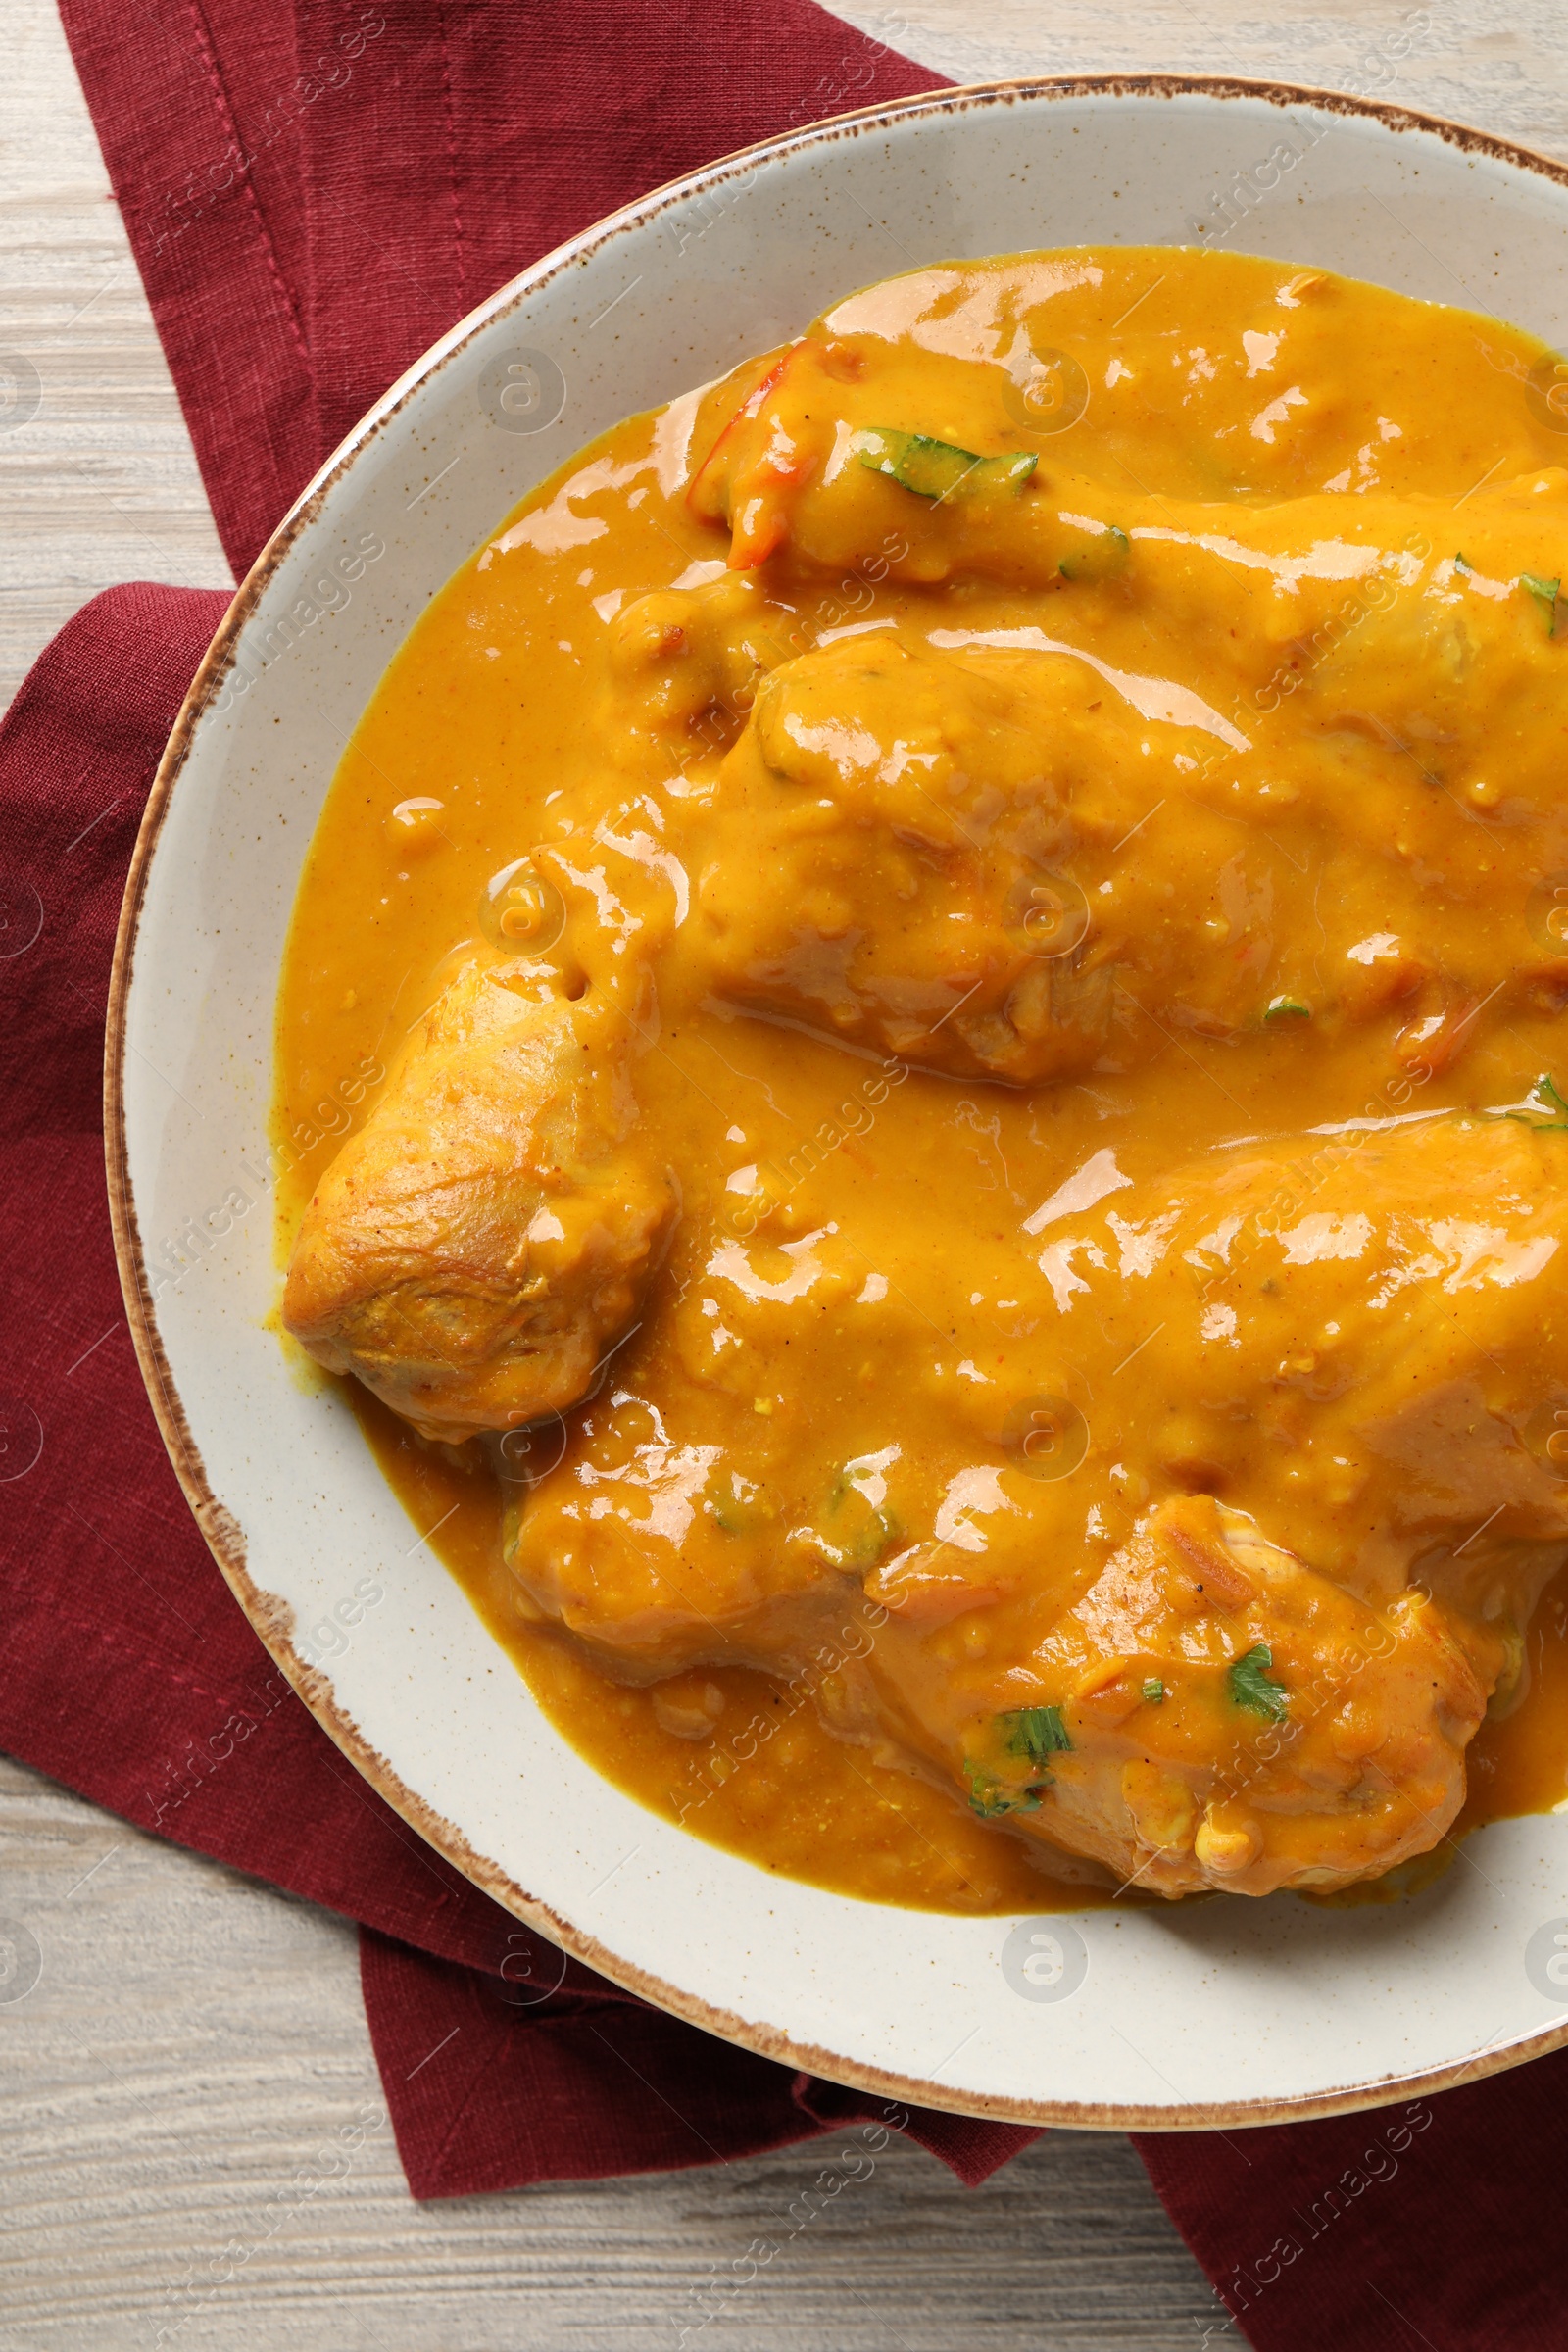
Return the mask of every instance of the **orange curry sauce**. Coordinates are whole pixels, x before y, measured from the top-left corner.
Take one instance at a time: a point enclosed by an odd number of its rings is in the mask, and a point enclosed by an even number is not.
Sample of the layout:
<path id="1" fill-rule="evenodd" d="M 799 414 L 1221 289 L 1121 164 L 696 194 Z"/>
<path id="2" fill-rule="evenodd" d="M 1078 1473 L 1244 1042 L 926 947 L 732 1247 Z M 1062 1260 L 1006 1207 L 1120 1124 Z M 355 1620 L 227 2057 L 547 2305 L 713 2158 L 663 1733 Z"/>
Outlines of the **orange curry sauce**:
<path id="1" fill-rule="evenodd" d="M 587 1406 L 540 1432 L 517 1543 L 563 1543 L 552 1500 L 584 1463 L 603 1482 L 669 1424 L 705 1465 L 704 1499 L 670 1555 L 699 1580 L 739 1545 L 764 1583 L 807 1516 L 886 1606 L 918 1612 L 931 1688 L 974 1693 L 993 1670 L 1031 1559 L 1063 1610 L 1150 1505 L 1215 1494 L 1333 1575 L 1357 1537 L 1358 1330 L 1335 1320 L 1335 1250 L 1285 1296 L 1275 1403 L 1245 1422 L 1213 1401 L 1228 1306 L 1160 1336 L 1139 1237 L 1157 1233 L 1168 1176 L 1243 1140 L 1520 1104 L 1519 1152 L 1558 1150 L 1540 1074 L 1568 1079 L 1552 878 L 1568 871 L 1568 794 L 1534 791 L 1568 731 L 1568 605 L 1554 602 L 1568 532 L 1568 447 L 1539 345 L 1487 319 L 1258 259 L 1172 250 L 1095 249 L 934 269 L 847 299 L 811 334 L 833 421 L 808 494 L 735 432 L 693 497 L 693 476 L 741 402 L 780 378 L 779 355 L 604 435 L 533 493 L 436 597 L 389 666 L 332 780 L 302 880 L 277 1005 L 275 1133 L 284 1257 L 314 1189 L 440 990 L 473 951 L 526 952 L 529 912 L 504 927 L 507 872 L 555 844 L 569 921 L 622 974 L 657 946 L 664 1021 L 639 1010 L 638 1133 L 676 1173 L 682 1209 L 641 1309 Z M 964 1912 L 1109 1900 L 1112 1877 L 1035 1843 L 846 1720 L 831 1635 L 814 1674 L 789 1681 L 700 1657 L 621 1662 L 532 1599 L 503 1553 L 502 1496 L 479 1443 L 428 1440 L 348 1383 L 385 1474 L 557 1726 L 597 1768 L 655 1811 L 762 1867 L 873 1899 Z M 1063 1062 L 1001 1027 L 983 993 L 918 1053 L 831 1004 L 829 982 L 795 969 L 787 1005 L 755 985 L 781 889 L 798 893 L 823 938 L 849 937 L 841 869 L 732 764 L 751 799 L 727 812 L 713 781 L 743 734 L 759 677 L 826 646 L 835 664 L 779 720 L 808 793 L 843 689 L 873 737 L 956 760 L 1001 694 L 1018 745 L 1052 731 L 1073 779 L 1076 842 L 1009 919 L 1059 1027 L 1100 1017 L 1064 989 L 1053 927 L 1104 924 L 1107 900 L 1145 947 L 1137 1019 Z M 1568 1800 L 1568 1582 L 1547 1583 L 1470 1749 L 1463 1826 Z M 877 855 L 866 955 L 921 923 L 920 954 L 946 953 L 909 871 L 924 789 L 917 772 Z M 990 463 L 1034 457 L 1020 495 L 997 474 L 996 504 L 919 475 L 911 435 Z M 686 701 L 660 657 L 708 596 L 713 661 Z M 916 1592 L 882 1567 L 902 1532 L 937 1529 L 947 1556 Z M 641 1605 L 609 1552 L 582 1571 L 604 1608 Z M 1550 1398 L 1549 1320 L 1522 1379 Z M 699 1304 L 727 1264 L 736 1311 Z M 1033 518 L 1046 499 L 1055 533 L 1043 564 Z M 1377 1147 L 1340 1186 L 1379 1183 Z M 1096 1288 L 1117 1233 L 1118 1295 Z"/>

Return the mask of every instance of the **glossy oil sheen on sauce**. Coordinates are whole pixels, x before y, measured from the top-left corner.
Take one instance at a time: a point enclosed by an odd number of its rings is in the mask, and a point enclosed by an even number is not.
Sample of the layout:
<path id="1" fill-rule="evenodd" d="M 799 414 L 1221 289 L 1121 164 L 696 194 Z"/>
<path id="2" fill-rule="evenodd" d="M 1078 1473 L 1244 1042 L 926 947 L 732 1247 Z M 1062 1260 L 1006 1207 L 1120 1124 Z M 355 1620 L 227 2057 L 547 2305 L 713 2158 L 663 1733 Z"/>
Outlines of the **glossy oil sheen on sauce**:
<path id="1" fill-rule="evenodd" d="M 1013 1835 L 1040 1790 L 971 1728 L 1030 1713 L 1018 1659 L 1046 1660 L 1086 1756 L 1098 1735 L 1150 1821 L 1181 1761 L 1162 1676 L 1093 1656 L 1095 1577 L 1153 1513 L 1224 1577 L 1220 1513 L 1235 1509 L 1377 1612 L 1406 1589 L 1412 1546 L 1368 1495 L 1456 1494 L 1415 1576 L 1465 1615 L 1494 1708 L 1470 1748 L 1466 1824 L 1564 1799 L 1565 1597 L 1549 1577 L 1559 1363 L 1551 1199 L 1568 968 L 1554 892 L 1568 870 L 1557 549 L 1568 544 L 1568 449 L 1539 347 L 1489 320 L 1245 257 L 1110 249 L 948 267 L 847 298 L 803 346 L 600 438 L 522 504 L 434 601 L 386 673 L 333 779 L 304 873 L 278 1003 L 276 1132 L 285 1251 L 313 1189 L 440 990 L 474 953 L 526 955 L 531 924 L 627 1032 L 642 1152 L 675 1176 L 680 1211 L 646 1298 L 583 1410 L 530 1432 L 502 1492 L 478 1444 L 429 1441 L 359 1391 L 356 1407 L 387 1475 L 565 1737 L 643 1803 L 767 1868 L 882 1900 L 991 1912 L 1105 1900 L 1120 1877 Z M 1387 1358 L 1388 1298 L 1365 1288 L 1379 1214 L 1432 1226 L 1417 1380 L 1460 1332 L 1504 1382 L 1473 1408 L 1512 1416 L 1536 1489 L 1507 1490 L 1452 1415 L 1391 1456 L 1402 1364 Z M 1033 843 L 996 920 L 1023 958 L 1003 1018 L 961 908 L 930 901 L 931 858 L 964 859 L 1047 732 L 1073 790 L 1072 839 Z M 737 1585 L 788 1606 L 805 1557 L 841 1566 L 855 1600 L 770 1676 L 705 1636 L 712 1594 Z M 1278 1656 L 1239 1686 L 1196 1602 L 1180 1654 L 1214 1684 L 1181 1737 L 1223 1744 L 1237 1688 L 1267 1712 Z M 891 1624 L 906 1729 L 870 1722 L 855 1692 L 865 1642 Z M 1030 510 L 943 480 L 944 450 L 1002 466 L 1028 453 Z M 765 384 L 755 417 L 815 453 L 793 476 L 735 430 L 692 488 L 730 413 Z M 1116 1012 L 1074 946 L 1116 922 L 1132 941 Z M 1271 1201 L 1267 1258 L 1230 1255 L 1231 1199 Z M 846 781 L 876 774 L 877 824 L 845 830 Z M 809 912 L 810 954 L 778 939 L 780 891 Z M 1482 1241 L 1487 1200 L 1507 1196 L 1531 1221 Z M 1126 1781 L 1127 1725 L 1144 1722 L 1149 1779 Z M 508 1543 L 551 1563 L 530 1588 L 502 1552 Z M 1246 1838 L 1216 1812 L 1208 1852 Z"/>

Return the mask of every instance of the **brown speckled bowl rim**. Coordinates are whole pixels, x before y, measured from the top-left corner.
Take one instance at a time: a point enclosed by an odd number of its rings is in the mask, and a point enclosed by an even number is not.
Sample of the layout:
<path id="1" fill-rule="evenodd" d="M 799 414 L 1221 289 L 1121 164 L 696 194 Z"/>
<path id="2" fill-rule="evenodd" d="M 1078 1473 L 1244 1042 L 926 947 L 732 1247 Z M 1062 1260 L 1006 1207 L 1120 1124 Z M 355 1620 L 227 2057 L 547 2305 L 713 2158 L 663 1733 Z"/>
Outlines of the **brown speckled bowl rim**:
<path id="1" fill-rule="evenodd" d="M 242 1530 L 212 1489 L 156 1326 L 127 1163 L 123 1086 L 129 985 L 150 862 L 199 720 L 222 685 L 237 638 L 273 573 L 361 451 L 424 382 L 497 316 L 679 200 L 753 171 L 757 164 L 915 118 L 1039 101 L 1099 97 L 1247 99 L 1374 122 L 1396 133 L 1415 131 L 1568 186 L 1568 168 L 1524 146 L 1424 113 L 1324 89 L 1230 76 L 1159 74 L 1042 76 L 965 85 L 844 114 L 738 152 L 655 191 L 565 243 L 501 288 L 411 368 L 344 440 L 283 519 L 238 589 L 186 696 L 152 785 L 129 868 L 117 935 L 107 1015 L 104 1085 L 106 1165 L 114 1243 L 133 1340 L 154 1413 L 190 1506 L 218 1564 L 264 1644 L 323 1730 L 396 1813 L 495 1901 L 612 1982 L 680 2018 L 767 2058 L 893 2101 L 1021 2125 L 1144 2132 L 1256 2127 L 1369 2109 L 1475 2081 L 1568 2045 L 1568 2018 L 1526 2038 L 1437 2069 L 1356 2082 L 1296 2098 L 1164 2106 L 957 2095 L 943 2083 L 889 2072 L 800 2040 L 785 2028 L 750 2021 L 702 2001 L 622 1958 L 522 1888 L 402 1780 L 336 1699 L 329 1680 L 302 1659 L 292 1642 L 293 1610 L 251 1580 Z"/>

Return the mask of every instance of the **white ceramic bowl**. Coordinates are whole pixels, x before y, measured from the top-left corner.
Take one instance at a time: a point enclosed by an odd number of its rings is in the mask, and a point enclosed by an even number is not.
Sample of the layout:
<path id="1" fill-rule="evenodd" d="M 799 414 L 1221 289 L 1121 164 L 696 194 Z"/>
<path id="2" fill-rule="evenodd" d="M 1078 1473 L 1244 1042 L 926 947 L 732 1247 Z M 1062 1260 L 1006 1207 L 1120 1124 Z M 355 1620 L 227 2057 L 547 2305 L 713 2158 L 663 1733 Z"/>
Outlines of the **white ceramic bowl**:
<path id="1" fill-rule="evenodd" d="M 1345 1911 L 1236 1899 L 1023 1924 L 898 1911 L 781 1882 L 664 1824 L 602 1780 L 562 1741 L 385 1486 L 344 1406 L 301 1392 L 262 1321 L 275 1300 L 266 1137 L 274 994 L 301 860 L 340 749 L 392 653 L 434 592 L 527 489 L 602 427 L 722 371 L 860 284 L 938 258 L 1094 241 L 1221 242 L 1497 313 L 1556 343 L 1568 339 L 1568 172 L 1536 157 L 1422 117 L 1276 86 L 1164 79 L 1000 84 L 873 111 L 790 135 L 652 196 L 528 270 L 433 349 L 363 421 L 279 528 L 218 634 L 163 761 L 131 871 L 117 957 L 107 1065 L 110 1177 L 122 1269 L 147 1382 L 175 1464 L 219 1561 L 267 1644 L 331 1735 L 407 1820 L 515 1912 L 610 1977 L 754 2049 L 912 2101 L 1012 2119 L 1162 2129 L 1257 2122 L 1371 2104 L 1464 2080 L 1568 2041 L 1568 1991 L 1546 1970 L 1568 1903 L 1568 1820 L 1542 1816 L 1491 1827 L 1421 1898 Z M 307 1667 L 308 1636 L 370 1570 L 387 1591 L 326 1671 Z"/>

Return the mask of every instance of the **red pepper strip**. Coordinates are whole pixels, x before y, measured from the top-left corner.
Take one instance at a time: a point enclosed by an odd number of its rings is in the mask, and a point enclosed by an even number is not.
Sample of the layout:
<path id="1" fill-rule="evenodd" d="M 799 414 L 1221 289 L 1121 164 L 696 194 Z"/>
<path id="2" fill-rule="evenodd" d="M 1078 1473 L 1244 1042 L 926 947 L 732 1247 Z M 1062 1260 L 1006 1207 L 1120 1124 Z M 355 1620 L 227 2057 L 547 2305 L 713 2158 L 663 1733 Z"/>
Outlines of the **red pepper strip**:
<path id="1" fill-rule="evenodd" d="M 808 472 L 808 461 L 803 460 L 789 465 L 767 457 L 746 481 L 732 521 L 732 544 L 727 567 L 737 571 L 753 569 L 767 560 L 786 539 L 789 525 L 788 509 L 776 503 L 777 495 Z"/>
<path id="2" fill-rule="evenodd" d="M 702 496 L 716 461 L 740 426 L 756 417 L 799 353 L 809 346 L 800 344 L 791 347 L 747 396 L 722 429 L 689 486 L 686 503 L 696 513 L 710 520 L 726 519 L 721 513 L 704 504 Z"/>

